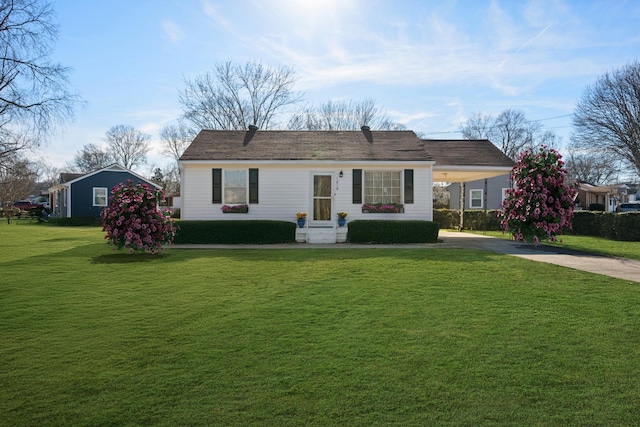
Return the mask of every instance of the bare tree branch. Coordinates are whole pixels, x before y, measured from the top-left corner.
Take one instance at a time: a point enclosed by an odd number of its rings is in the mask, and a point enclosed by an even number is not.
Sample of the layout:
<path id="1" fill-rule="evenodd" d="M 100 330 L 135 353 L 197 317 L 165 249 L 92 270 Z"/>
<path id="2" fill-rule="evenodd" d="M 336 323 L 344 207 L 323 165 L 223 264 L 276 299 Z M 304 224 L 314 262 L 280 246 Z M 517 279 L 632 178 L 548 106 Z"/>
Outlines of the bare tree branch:
<path id="1" fill-rule="evenodd" d="M 195 136 L 195 135 L 187 125 L 183 123 L 176 124 L 168 125 L 161 130 L 160 135 L 163 146 L 163 154 L 172 159 L 177 163 L 184 151 L 191 142 Z"/>
<path id="2" fill-rule="evenodd" d="M 204 129 L 219 129 L 223 130 L 246 129 L 253 124 L 262 129 L 269 129 L 275 126 L 275 117 L 285 107 L 301 101 L 301 95 L 291 89 L 296 80 L 293 70 L 285 67 L 271 68 L 257 62 L 249 62 L 243 65 L 227 62 L 216 65 L 213 73 L 206 73 L 191 80 L 185 78 L 185 88 L 179 94 L 179 101 L 183 107 L 183 118 L 189 122 L 194 132 Z"/>
<path id="3" fill-rule="evenodd" d="M 475 113 L 460 129 L 464 139 L 488 139 L 510 158 L 516 160 L 523 150 L 541 145 L 553 148 L 559 146 L 559 139 L 551 130 L 544 131 L 542 125 L 538 122 L 527 120 L 524 112 L 507 108 L 494 118 L 490 115 L 485 116 L 480 113 Z"/>
<path id="4" fill-rule="evenodd" d="M 287 128 L 291 130 L 359 130 L 363 126 L 368 126 L 373 129 L 382 130 L 399 130 L 404 129 L 404 125 L 395 122 L 384 113 L 383 109 L 378 106 L 374 100 L 368 98 L 359 102 L 352 101 L 344 102 L 339 102 L 327 101 L 316 108 L 312 107 L 308 107 L 300 113 L 293 115 L 288 123 Z"/>
<path id="5" fill-rule="evenodd" d="M 575 131 L 572 137 L 572 142 L 578 147 L 584 149 L 595 149 L 609 154 L 635 169 L 636 173 L 640 174 L 640 62 L 636 61 L 607 73 L 602 76 L 591 86 L 586 89 L 576 107 L 573 120 Z"/>
<path id="6" fill-rule="evenodd" d="M 137 166 L 146 163 L 146 155 L 149 150 L 149 142 L 151 136 L 141 132 L 128 125 L 115 125 L 106 132 L 106 140 L 108 144 L 110 152 L 116 162 L 128 169 L 132 169 Z"/>
<path id="7" fill-rule="evenodd" d="M 68 165 L 71 170 L 81 173 L 88 173 L 107 167 L 115 162 L 114 155 L 107 150 L 94 144 L 87 144 L 75 155 L 73 161 Z"/>
<path id="8" fill-rule="evenodd" d="M 67 90 L 67 77 L 69 70 L 61 65 L 50 62 L 50 56 L 57 38 L 57 28 L 53 21 L 53 11 L 50 4 L 42 0 L 0 0 L 0 131 L 0 160 L 4 154 L 38 146 L 53 127 L 73 117 L 73 108 L 79 101 L 79 97 Z M 14 143 L 18 138 L 26 138 L 28 144 L 23 145 Z"/>

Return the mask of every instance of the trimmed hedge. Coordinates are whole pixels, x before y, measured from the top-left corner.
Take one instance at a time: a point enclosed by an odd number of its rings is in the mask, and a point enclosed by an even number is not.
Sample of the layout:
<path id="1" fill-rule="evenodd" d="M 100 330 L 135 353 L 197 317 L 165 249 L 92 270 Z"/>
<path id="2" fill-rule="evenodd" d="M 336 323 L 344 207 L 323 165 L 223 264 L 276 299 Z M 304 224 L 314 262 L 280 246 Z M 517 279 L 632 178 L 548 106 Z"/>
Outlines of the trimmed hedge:
<path id="1" fill-rule="evenodd" d="M 178 228 L 174 241 L 175 244 L 263 244 L 290 243 L 295 241 L 295 234 L 296 224 L 291 222 L 266 220 L 200 221 L 190 220 L 188 221 L 175 221 Z"/>
<path id="2" fill-rule="evenodd" d="M 495 210 L 465 210 L 464 217 L 464 229 L 469 230 L 496 231 L 500 231 L 500 225 Z M 439 224 L 441 229 L 459 229 L 459 223 L 460 213 L 458 210 L 446 209 L 433 209 L 433 220 Z"/>
<path id="3" fill-rule="evenodd" d="M 47 222 L 54 225 L 63 226 L 102 226 L 102 222 L 101 218 L 97 217 L 49 217 Z"/>
<path id="4" fill-rule="evenodd" d="M 592 236 L 621 241 L 640 241 L 640 212 L 616 213 L 607 213 L 599 211 L 592 211 L 574 211 L 573 225 L 572 230 L 566 230 L 568 234 Z M 464 227 L 466 230 L 501 231 L 495 210 L 484 211 L 472 210 L 466 210 Z M 434 222 L 438 223 L 442 229 L 457 229 L 459 225 L 459 211 L 448 209 L 433 209 Z"/>
<path id="5" fill-rule="evenodd" d="M 574 211 L 573 227 L 571 233 L 577 235 L 585 235 L 599 237 L 621 241 L 640 241 L 640 212 L 616 213 L 608 213 L 596 211 Z"/>
<path id="6" fill-rule="evenodd" d="M 437 243 L 439 227 L 437 222 L 413 220 L 408 221 L 390 220 L 355 220 L 350 222 L 347 237 L 347 241 L 351 243 L 380 243 L 384 244 L 403 243 Z"/>

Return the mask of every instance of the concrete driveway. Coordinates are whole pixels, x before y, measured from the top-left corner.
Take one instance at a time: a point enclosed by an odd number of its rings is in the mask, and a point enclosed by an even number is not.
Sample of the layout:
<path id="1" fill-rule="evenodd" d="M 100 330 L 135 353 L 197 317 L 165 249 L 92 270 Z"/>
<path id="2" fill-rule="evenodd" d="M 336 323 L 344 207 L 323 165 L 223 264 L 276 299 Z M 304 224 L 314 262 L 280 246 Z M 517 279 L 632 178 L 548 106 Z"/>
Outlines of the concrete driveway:
<path id="1" fill-rule="evenodd" d="M 443 242 L 442 246 L 484 250 L 520 257 L 539 262 L 544 262 L 593 273 L 600 274 L 622 279 L 640 282 L 640 261 L 599 255 L 573 250 L 543 245 L 526 244 L 493 237 L 462 232 L 448 231 L 440 231 L 439 237 Z"/>

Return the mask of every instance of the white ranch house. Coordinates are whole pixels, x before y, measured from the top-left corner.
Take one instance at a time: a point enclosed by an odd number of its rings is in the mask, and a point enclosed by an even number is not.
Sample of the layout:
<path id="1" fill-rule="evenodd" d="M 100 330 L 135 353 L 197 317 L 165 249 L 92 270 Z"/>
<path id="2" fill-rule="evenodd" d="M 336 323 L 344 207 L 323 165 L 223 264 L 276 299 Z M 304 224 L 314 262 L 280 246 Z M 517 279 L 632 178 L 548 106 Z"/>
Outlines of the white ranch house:
<path id="1" fill-rule="evenodd" d="M 252 126 L 248 131 L 202 130 L 180 158 L 181 184 L 181 218 L 185 220 L 222 220 L 255 219 L 280 220 L 296 222 L 296 212 L 308 213 L 306 224 L 296 234 L 297 241 L 333 243 L 345 240 L 347 227 L 337 227 L 337 212 L 346 212 L 348 221 L 359 219 L 433 220 L 433 181 L 464 182 L 506 174 L 514 164 L 488 140 L 465 141 L 422 140 L 412 131 L 373 131 L 366 127 L 359 131 L 261 131 Z M 400 213 L 374 213 L 366 210 L 366 204 L 394 204 L 401 207 Z M 222 207 L 248 205 L 247 213 L 224 213 Z"/>

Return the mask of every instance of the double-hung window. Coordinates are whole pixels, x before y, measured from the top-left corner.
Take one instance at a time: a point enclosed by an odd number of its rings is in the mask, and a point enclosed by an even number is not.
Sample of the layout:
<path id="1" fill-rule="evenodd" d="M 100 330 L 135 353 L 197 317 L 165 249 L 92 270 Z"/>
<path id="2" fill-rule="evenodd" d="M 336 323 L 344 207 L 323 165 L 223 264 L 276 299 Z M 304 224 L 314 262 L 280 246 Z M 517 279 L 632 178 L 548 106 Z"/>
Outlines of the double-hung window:
<path id="1" fill-rule="evenodd" d="M 247 204 L 248 184 L 247 170 L 245 169 L 238 170 L 234 169 L 225 169 L 223 183 L 224 181 L 224 204 Z"/>
<path id="2" fill-rule="evenodd" d="M 474 189 L 470 190 L 470 207 L 474 209 L 481 209 L 483 206 L 483 190 L 481 189 Z"/>
<path id="3" fill-rule="evenodd" d="M 93 206 L 107 206 L 108 198 L 108 189 L 106 188 L 94 187 L 93 190 Z"/>
<path id="4" fill-rule="evenodd" d="M 383 203 L 390 203 L 402 204 L 402 194 L 401 171 L 374 171 L 364 170 L 364 203 L 370 204 Z"/>
<path id="5" fill-rule="evenodd" d="M 240 169 L 228 169 L 214 168 L 212 171 L 212 203 L 220 203 L 230 205 L 258 204 L 259 192 L 258 168 Z"/>

